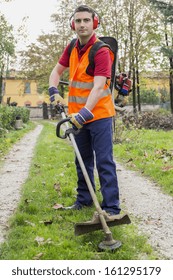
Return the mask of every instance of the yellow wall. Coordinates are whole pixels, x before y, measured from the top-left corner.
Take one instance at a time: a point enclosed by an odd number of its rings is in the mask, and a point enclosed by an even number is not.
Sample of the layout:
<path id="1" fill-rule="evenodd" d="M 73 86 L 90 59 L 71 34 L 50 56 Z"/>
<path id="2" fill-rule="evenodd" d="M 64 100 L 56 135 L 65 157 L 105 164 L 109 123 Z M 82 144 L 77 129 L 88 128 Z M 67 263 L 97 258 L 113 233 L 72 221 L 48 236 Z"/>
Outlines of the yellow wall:
<path id="1" fill-rule="evenodd" d="M 6 104 L 7 102 L 7 98 L 11 96 L 10 103 L 15 102 L 17 102 L 17 105 L 20 106 L 26 106 L 30 104 L 30 106 L 35 107 L 39 106 L 40 105 L 45 101 L 45 102 L 49 103 L 49 98 L 46 94 L 46 96 L 43 94 L 39 94 L 37 90 L 37 85 L 36 81 L 32 80 L 28 80 L 13 78 L 6 78 L 8 79 L 4 79 L 3 83 L 4 83 L 3 97 L 2 102 Z M 25 90 L 25 85 L 26 83 L 30 83 L 30 93 L 26 93 Z"/>
<path id="2" fill-rule="evenodd" d="M 142 77 L 140 82 L 140 86 L 143 88 L 150 89 L 154 89 L 158 91 L 159 93 L 161 88 L 162 90 L 163 88 L 167 89 L 168 92 L 169 90 L 169 79 L 167 77 L 163 78 L 158 78 L 156 77 L 152 78 L 148 78 L 150 77 L 144 78 Z"/>

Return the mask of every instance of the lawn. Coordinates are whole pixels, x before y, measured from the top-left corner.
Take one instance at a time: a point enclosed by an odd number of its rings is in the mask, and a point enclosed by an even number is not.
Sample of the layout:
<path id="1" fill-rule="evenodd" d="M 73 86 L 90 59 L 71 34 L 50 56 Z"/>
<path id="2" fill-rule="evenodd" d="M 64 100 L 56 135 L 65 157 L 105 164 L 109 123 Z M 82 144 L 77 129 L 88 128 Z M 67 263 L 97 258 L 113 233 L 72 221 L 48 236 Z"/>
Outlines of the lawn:
<path id="1" fill-rule="evenodd" d="M 89 220 L 91 219 L 95 210 L 94 206 L 89 209 L 84 209 L 81 211 L 66 211 L 59 209 L 59 205 L 71 205 L 75 201 L 76 189 L 76 176 L 74 160 L 74 152 L 72 147 L 67 140 L 63 140 L 56 137 L 55 132 L 55 126 L 47 122 L 43 122 L 44 126 L 36 146 L 34 156 L 30 170 L 29 176 L 22 189 L 22 196 L 16 212 L 10 220 L 10 226 L 7 240 L 0 246 L 0 260 L 31 260 L 35 259 L 46 260 L 133 260 L 139 260 L 143 259 L 148 260 L 158 259 L 158 257 L 151 247 L 147 242 L 147 237 L 140 235 L 134 224 L 120 226 L 111 228 L 114 239 L 121 240 L 122 244 L 121 248 L 113 252 L 105 251 L 103 252 L 98 250 L 98 244 L 104 239 L 104 235 L 103 231 L 98 231 L 80 236 L 74 236 L 74 224 L 78 222 Z M 99 201 L 101 201 L 101 195 L 99 189 L 98 179 L 97 182 L 97 196 Z"/>
<path id="2" fill-rule="evenodd" d="M 129 168 L 135 170 L 139 170 L 143 175 L 148 177 L 158 184 L 162 189 L 162 191 L 168 194 L 173 196 L 173 146 L 172 142 L 173 138 L 173 130 L 168 131 L 158 130 L 136 129 L 128 130 L 123 127 L 117 123 L 117 129 L 114 138 L 115 143 L 114 148 L 114 154 L 118 161 L 124 164 Z"/>

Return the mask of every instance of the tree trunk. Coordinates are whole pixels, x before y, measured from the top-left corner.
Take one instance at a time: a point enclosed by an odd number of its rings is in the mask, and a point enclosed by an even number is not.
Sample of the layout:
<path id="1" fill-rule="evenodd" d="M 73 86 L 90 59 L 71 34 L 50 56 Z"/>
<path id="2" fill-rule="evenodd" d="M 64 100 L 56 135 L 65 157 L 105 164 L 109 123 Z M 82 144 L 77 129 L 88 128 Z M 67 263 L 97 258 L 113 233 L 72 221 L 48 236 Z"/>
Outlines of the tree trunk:
<path id="1" fill-rule="evenodd" d="M 136 107 L 136 79 L 135 75 L 136 77 L 135 72 L 135 67 L 133 67 L 133 84 L 132 88 L 133 102 L 133 110 L 134 114 L 137 112 Z"/>
<path id="2" fill-rule="evenodd" d="M 170 87 L 170 104 L 171 112 L 173 115 L 173 58 L 170 58 L 170 75 L 169 79 Z"/>
<path id="3" fill-rule="evenodd" d="M 137 91 L 137 99 L 138 107 L 138 111 L 141 112 L 141 108 L 140 93 L 140 88 L 139 84 L 140 86 L 139 75 L 138 67 L 137 67 L 136 71 L 136 75 L 137 87 L 136 85 Z"/>
<path id="4" fill-rule="evenodd" d="M 0 105 L 2 102 L 2 87 L 3 79 L 2 74 L 0 74 Z"/>
<path id="5" fill-rule="evenodd" d="M 169 77 L 170 93 L 170 107 L 172 115 L 173 113 L 173 58 L 171 57 L 169 58 L 170 64 L 170 69 L 169 73 L 170 73 Z M 166 46 L 169 47 L 168 38 L 167 30 L 166 26 L 167 28 L 166 22 L 165 25 L 165 38 Z"/>
<path id="6" fill-rule="evenodd" d="M 2 103 L 3 91 L 3 78 L 4 68 L 4 64 L 2 64 L 0 71 L 0 105 Z"/>

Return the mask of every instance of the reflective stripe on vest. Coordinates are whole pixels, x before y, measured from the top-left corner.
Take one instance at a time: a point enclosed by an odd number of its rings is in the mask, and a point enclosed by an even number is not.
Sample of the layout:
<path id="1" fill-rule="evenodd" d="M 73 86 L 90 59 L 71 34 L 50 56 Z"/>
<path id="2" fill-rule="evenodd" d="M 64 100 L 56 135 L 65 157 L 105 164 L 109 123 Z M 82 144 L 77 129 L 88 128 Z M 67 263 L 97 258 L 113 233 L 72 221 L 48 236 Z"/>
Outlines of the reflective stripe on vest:
<path id="1" fill-rule="evenodd" d="M 71 102 L 81 104 L 85 104 L 87 102 L 87 98 L 85 97 L 73 96 L 69 96 L 68 101 Z M 109 88 L 105 89 L 107 90 L 103 90 L 101 97 L 103 97 L 107 96 L 111 94 L 111 92 Z"/>
<path id="2" fill-rule="evenodd" d="M 93 82 L 89 83 L 84 82 L 72 81 L 73 82 L 69 82 L 69 86 L 74 88 L 85 89 L 92 89 L 94 85 L 94 83 Z"/>
<path id="3" fill-rule="evenodd" d="M 92 83 L 90 83 L 80 82 L 76 81 L 71 81 L 73 82 L 69 82 L 69 86 L 74 88 L 83 89 L 92 89 L 94 85 L 93 81 Z M 111 94 L 110 88 L 106 88 L 108 89 L 105 89 L 103 94 L 102 97 L 107 95 Z"/>

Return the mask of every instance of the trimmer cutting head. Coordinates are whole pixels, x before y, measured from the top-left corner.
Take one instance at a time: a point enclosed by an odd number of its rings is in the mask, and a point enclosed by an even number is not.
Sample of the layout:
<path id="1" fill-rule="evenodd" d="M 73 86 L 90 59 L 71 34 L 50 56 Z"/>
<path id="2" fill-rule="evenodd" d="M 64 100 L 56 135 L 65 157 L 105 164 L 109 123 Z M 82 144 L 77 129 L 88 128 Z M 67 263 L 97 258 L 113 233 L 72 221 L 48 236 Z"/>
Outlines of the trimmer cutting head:
<path id="1" fill-rule="evenodd" d="M 108 250 L 113 252 L 115 250 L 121 247 L 122 244 L 121 241 L 117 240 L 112 240 L 112 242 L 110 242 L 106 240 L 102 241 L 98 246 L 99 250 L 102 251 L 107 251 L 105 250 L 109 251 Z"/>
<path id="2" fill-rule="evenodd" d="M 103 229 L 102 224 L 101 224 L 98 212 L 94 212 L 94 214 L 92 219 L 93 220 L 80 223 L 76 223 L 75 226 L 75 234 L 76 236 L 81 235 L 98 230 Z M 129 216 L 126 214 L 122 214 L 110 216 L 109 214 L 104 211 L 103 210 L 103 214 L 108 227 L 118 226 L 119 225 L 126 224 L 130 224 L 131 222 Z"/>

